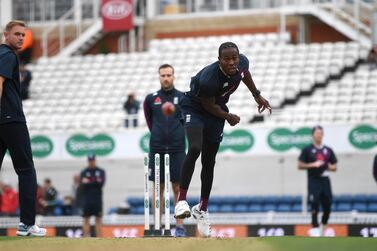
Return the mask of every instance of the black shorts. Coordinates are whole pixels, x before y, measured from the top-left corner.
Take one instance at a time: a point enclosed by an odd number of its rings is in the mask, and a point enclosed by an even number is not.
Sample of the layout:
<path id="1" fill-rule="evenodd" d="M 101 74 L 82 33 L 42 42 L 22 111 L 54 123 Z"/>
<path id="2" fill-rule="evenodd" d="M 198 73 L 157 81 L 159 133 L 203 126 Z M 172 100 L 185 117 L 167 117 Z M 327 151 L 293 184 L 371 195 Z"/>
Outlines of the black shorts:
<path id="1" fill-rule="evenodd" d="M 102 210 L 102 203 L 87 203 L 83 205 L 83 217 L 87 217 L 92 216 L 101 217 L 103 213 Z"/>
<path id="2" fill-rule="evenodd" d="M 214 143 L 220 143 L 223 138 L 223 132 L 224 128 L 225 120 L 203 112 L 204 113 L 200 112 L 189 106 L 185 106 L 181 108 L 184 118 L 184 127 L 187 128 L 194 127 L 198 127 L 203 129 L 203 138 L 208 141 Z"/>
<path id="3" fill-rule="evenodd" d="M 169 155 L 170 159 L 170 181 L 174 183 L 178 183 L 180 179 L 180 176 L 182 163 L 186 155 L 185 152 L 181 151 L 183 152 L 178 152 L 170 153 Z M 155 152 L 150 152 L 149 155 L 149 179 L 150 181 L 154 181 L 155 177 Z M 165 170 L 164 165 L 165 165 L 164 156 L 165 153 L 159 153 L 160 155 L 160 182 L 163 183 L 165 182 L 164 171 Z"/>
<path id="4" fill-rule="evenodd" d="M 329 177 L 310 177 L 309 176 L 308 181 L 309 202 L 319 202 L 326 201 L 331 203 L 332 199 L 332 194 L 331 185 Z"/>

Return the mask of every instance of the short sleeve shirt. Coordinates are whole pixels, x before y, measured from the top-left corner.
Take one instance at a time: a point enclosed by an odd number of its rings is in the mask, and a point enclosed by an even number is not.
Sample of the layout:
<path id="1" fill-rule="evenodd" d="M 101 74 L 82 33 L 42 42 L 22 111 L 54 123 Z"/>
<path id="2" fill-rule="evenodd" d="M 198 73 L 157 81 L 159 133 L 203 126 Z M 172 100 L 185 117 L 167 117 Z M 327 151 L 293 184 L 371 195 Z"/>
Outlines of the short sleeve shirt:
<path id="1" fill-rule="evenodd" d="M 337 162 L 337 158 L 335 154 L 331 148 L 326 146 L 324 146 L 321 148 L 317 148 L 312 144 L 303 149 L 299 157 L 299 160 L 305 163 L 309 163 L 314 162 L 320 160 L 324 161 L 324 165 L 318 168 L 312 168 L 308 169 L 308 173 L 309 177 L 314 177 L 327 176 L 328 163 L 329 164 L 336 164 Z"/>
<path id="2" fill-rule="evenodd" d="M 201 108 L 200 102 L 198 97 L 213 97 L 216 99 L 216 103 L 224 109 L 226 109 L 226 104 L 229 100 L 230 95 L 237 89 L 242 79 L 244 78 L 245 74 L 249 69 L 249 61 L 246 56 L 240 53 L 240 61 L 237 73 L 231 76 L 225 75 L 221 70 L 218 62 L 216 62 L 203 68 L 199 73 L 191 79 L 190 88 L 190 95 L 193 101 L 193 105 Z"/>
<path id="3" fill-rule="evenodd" d="M 0 44 L 0 74 L 5 80 L 3 84 L 3 89 L 1 98 L 0 111 L 0 124 L 8 123 L 13 122 L 25 122 L 25 118 L 22 106 L 21 89 L 19 67 L 18 59 L 17 56 L 11 48 L 4 44 Z"/>
<path id="4" fill-rule="evenodd" d="M 90 168 L 88 167 L 83 170 L 80 175 L 81 182 L 82 188 L 82 192 L 83 202 L 86 203 L 102 203 L 102 189 L 105 182 L 106 177 L 105 172 L 103 169 L 98 167 L 94 168 Z M 88 181 L 85 183 L 83 183 L 83 179 L 85 179 Z"/>

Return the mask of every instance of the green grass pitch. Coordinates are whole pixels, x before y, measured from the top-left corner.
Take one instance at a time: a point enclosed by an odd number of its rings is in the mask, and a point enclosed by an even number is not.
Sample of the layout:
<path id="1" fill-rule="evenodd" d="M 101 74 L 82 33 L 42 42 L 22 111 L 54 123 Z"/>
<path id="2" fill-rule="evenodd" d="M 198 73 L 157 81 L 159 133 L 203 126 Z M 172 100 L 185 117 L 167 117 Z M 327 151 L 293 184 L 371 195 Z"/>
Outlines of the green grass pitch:
<path id="1" fill-rule="evenodd" d="M 30 237 L 0 237 L 0 251 L 58 251 L 62 250 L 73 251 L 97 251 L 101 250 L 112 251 L 195 251 L 197 250 L 210 251 L 299 251 L 362 251 L 377 250 L 377 238 L 348 237 L 326 238 L 286 237 L 243 238 L 227 239 L 212 238 L 208 239 L 192 238 L 92 238 L 72 239 L 61 237 L 48 237 L 44 238 Z"/>

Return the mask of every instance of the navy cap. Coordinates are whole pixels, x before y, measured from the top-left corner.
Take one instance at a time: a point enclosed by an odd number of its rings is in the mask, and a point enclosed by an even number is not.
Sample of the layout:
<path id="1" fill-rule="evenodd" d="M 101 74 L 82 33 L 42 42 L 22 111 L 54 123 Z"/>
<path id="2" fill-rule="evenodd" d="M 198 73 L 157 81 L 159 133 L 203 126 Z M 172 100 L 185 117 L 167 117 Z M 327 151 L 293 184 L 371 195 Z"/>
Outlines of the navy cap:
<path id="1" fill-rule="evenodd" d="M 95 154 L 88 154 L 88 156 L 87 156 L 89 161 L 95 160 L 95 156 L 96 158 Z"/>

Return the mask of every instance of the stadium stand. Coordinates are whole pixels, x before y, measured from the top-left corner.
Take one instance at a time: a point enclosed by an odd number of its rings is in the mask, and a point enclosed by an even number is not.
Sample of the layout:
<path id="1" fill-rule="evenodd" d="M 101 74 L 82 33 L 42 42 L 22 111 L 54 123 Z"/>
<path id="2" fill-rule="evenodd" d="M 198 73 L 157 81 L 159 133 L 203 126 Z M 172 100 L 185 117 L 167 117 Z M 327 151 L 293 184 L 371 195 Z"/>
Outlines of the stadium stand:
<path id="1" fill-rule="evenodd" d="M 275 196 L 271 195 L 272 196 L 213 196 L 210 200 L 210 209 L 211 213 L 255 213 L 270 212 L 270 211 L 279 213 L 294 212 L 302 212 L 302 196 L 297 195 L 295 196 Z M 333 212 L 346 212 L 353 211 L 361 213 L 370 212 L 374 213 L 377 212 L 377 194 L 372 194 L 368 195 L 362 194 L 349 195 L 349 194 L 334 195 Z M 144 200 L 140 197 L 134 197 L 130 196 L 126 200 L 130 207 L 130 214 L 143 214 Z M 187 198 L 193 204 L 197 203 L 197 198 Z M 173 199 L 171 199 L 171 210 L 173 210 Z M 310 210 L 309 203 L 306 209 Z"/>
<path id="2" fill-rule="evenodd" d="M 169 39 L 155 39 L 151 41 L 149 50 L 141 53 L 94 55 L 69 57 L 42 58 L 35 64 L 30 66 L 34 77 L 31 89 L 31 99 L 24 102 L 24 107 L 31 132 L 51 132 L 86 130 L 94 131 L 106 129 L 122 130 L 125 115 L 122 106 L 129 91 L 135 91 L 138 98 L 142 99 L 150 90 L 154 90 L 158 84 L 156 70 L 160 64 L 168 62 L 176 68 L 176 87 L 184 92 L 188 89 L 190 77 L 204 66 L 216 60 L 218 46 L 222 41 L 236 41 L 241 51 L 251 59 L 251 70 L 255 81 L 274 108 L 279 108 L 288 103 L 299 102 L 308 106 L 320 106 L 330 99 L 339 104 L 349 97 L 344 95 L 341 88 L 337 91 L 337 86 L 344 86 L 344 92 L 348 91 L 347 86 L 352 85 L 354 79 L 359 84 L 354 89 L 365 94 L 357 97 L 358 104 L 366 105 L 365 112 L 358 117 L 364 121 L 376 115 L 367 109 L 369 104 L 375 105 L 374 92 L 376 91 L 373 78 L 377 72 L 368 72 L 360 69 L 354 77 L 347 73 L 341 81 L 330 79 L 342 76 L 346 69 L 355 67 L 360 60 L 366 59 L 369 49 L 354 42 L 347 42 L 289 45 L 290 38 L 288 33 L 281 37 L 275 33 L 267 34 L 240 35 Z M 256 115 L 256 110 L 248 104 L 249 94 L 245 86 L 241 85 L 239 90 L 232 96 L 229 106 L 232 111 L 241 115 L 246 123 Z M 278 116 L 271 118 L 272 122 L 302 122 L 316 120 L 319 114 L 310 115 L 293 112 L 288 107 Z M 311 94 L 317 86 L 326 85 L 330 78 L 329 90 L 322 99 L 318 98 L 325 91 L 319 90 L 314 93 L 310 102 L 300 96 Z M 326 119 L 337 121 L 348 121 L 348 117 L 334 112 L 331 117 Z M 327 93 L 335 95 L 339 94 L 339 99 L 332 99 Z M 144 120 L 140 119 L 141 125 L 145 126 Z"/>
<path id="3" fill-rule="evenodd" d="M 305 124 L 320 123 L 348 123 L 371 122 L 376 121 L 377 117 L 377 81 L 376 83 L 377 70 L 369 70 L 367 65 L 360 65 L 355 72 L 346 72 L 341 79 L 334 79 L 329 81 L 325 88 L 319 88 L 315 90 L 311 96 L 303 97 L 294 105 L 288 105 L 277 116 L 269 117 L 267 123 L 286 123 L 290 124 L 297 123 Z"/>

